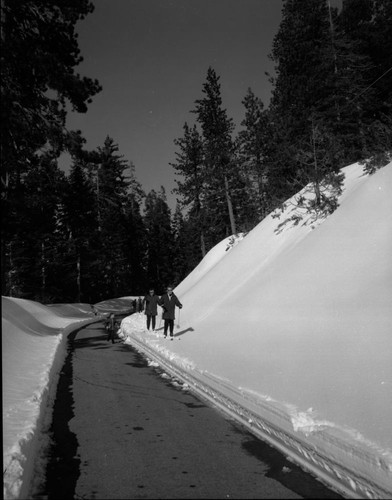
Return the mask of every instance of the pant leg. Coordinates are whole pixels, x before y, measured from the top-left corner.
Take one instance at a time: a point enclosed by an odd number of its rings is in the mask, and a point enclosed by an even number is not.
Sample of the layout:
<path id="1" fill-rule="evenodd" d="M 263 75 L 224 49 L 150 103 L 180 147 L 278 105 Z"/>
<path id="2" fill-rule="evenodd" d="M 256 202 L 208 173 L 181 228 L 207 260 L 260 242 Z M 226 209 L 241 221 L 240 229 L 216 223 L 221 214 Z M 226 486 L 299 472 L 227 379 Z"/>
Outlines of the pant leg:
<path id="1" fill-rule="evenodd" d="M 174 320 L 172 319 L 169 320 L 170 324 L 169 322 L 170 330 L 170 336 L 173 336 L 174 322 Z"/>
<path id="2" fill-rule="evenodd" d="M 155 330 L 156 322 L 156 317 L 154 314 L 151 318 L 152 322 L 152 329 Z"/>
<path id="3" fill-rule="evenodd" d="M 149 331 L 150 327 L 151 319 L 151 315 L 146 315 L 147 324 L 147 328 Z"/>
<path id="4" fill-rule="evenodd" d="M 169 320 L 168 319 L 164 319 L 164 336 L 168 335 L 167 334 L 168 327 L 169 323 Z"/>

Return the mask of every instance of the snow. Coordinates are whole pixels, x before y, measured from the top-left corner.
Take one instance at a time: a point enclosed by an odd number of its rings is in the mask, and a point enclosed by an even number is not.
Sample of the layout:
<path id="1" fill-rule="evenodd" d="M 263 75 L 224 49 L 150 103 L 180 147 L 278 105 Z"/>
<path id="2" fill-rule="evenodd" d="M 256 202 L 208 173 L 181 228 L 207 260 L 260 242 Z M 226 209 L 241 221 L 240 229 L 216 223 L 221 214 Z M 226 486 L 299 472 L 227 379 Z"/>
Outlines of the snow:
<path id="1" fill-rule="evenodd" d="M 66 350 L 65 337 L 73 330 L 98 319 L 93 315 L 90 305 L 62 305 L 47 307 L 37 302 L 7 297 L 2 297 L 2 361 L 3 405 L 3 472 L 4 498 L 18 498 L 26 493 L 22 484 L 28 484 L 33 472 L 34 456 L 43 438 L 38 431 L 50 422 L 51 412 L 59 373 L 64 361 Z"/>
<path id="2" fill-rule="evenodd" d="M 145 332 L 145 315 L 137 314 L 126 317 L 121 323 L 120 336 L 147 356 L 151 364 L 160 364 L 168 373 L 246 426 L 254 433 L 274 445 L 295 461 L 350 498 L 389 498 L 392 494 L 392 232 L 392 162 L 371 176 L 364 175 L 362 165 L 354 164 L 344 168 L 345 182 L 338 209 L 329 217 L 313 218 L 289 200 L 283 212 L 277 211 L 266 218 L 247 234 L 224 240 L 211 250 L 199 265 L 175 290 L 184 308 L 177 312 L 174 341 L 164 340 L 159 317 L 157 332 Z M 35 440 L 44 415 L 48 418 L 52 393 L 64 358 L 66 333 L 84 323 L 95 321 L 87 305 L 61 305 L 47 307 L 35 302 L 3 297 L 3 445 L 5 498 L 19 498 L 34 460 Z M 123 298 L 110 301 L 112 310 L 123 307 Z M 292 216 L 300 213 L 303 219 L 297 224 Z M 302 193 L 309 198 L 309 188 Z"/>

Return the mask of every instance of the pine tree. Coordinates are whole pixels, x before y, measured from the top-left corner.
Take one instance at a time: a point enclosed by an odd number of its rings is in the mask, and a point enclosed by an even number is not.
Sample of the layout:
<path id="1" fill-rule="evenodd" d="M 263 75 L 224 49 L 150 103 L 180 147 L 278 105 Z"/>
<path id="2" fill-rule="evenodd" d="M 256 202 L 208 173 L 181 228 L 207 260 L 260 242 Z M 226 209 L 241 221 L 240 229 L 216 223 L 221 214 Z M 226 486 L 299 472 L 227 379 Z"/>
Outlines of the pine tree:
<path id="1" fill-rule="evenodd" d="M 129 283 L 127 251 L 127 215 L 128 193 L 131 182 L 125 174 L 130 168 L 129 162 L 124 159 L 122 155 L 117 154 L 119 149 L 112 138 L 106 137 L 103 147 L 98 147 L 98 152 L 93 165 L 95 186 L 96 208 L 96 215 L 98 223 L 99 242 L 98 246 L 99 252 L 99 258 L 96 263 L 96 279 L 97 287 L 103 297 L 118 296 Z"/>
<path id="2" fill-rule="evenodd" d="M 391 7 L 383 0 L 345 0 L 340 15 L 323 0 L 286 0 L 283 11 L 283 19 L 278 33 L 274 40 L 272 58 L 276 63 L 277 76 L 273 81 L 275 85 L 271 106 L 274 119 L 285 129 L 276 133 L 288 137 L 290 144 L 296 144 L 302 151 L 307 142 L 311 151 L 309 139 L 317 127 L 318 134 L 322 131 L 325 136 L 322 142 L 329 141 L 334 155 L 330 162 L 329 171 L 335 171 L 348 163 L 372 156 L 374 152 L 391 149 L 390 90 L 383 92 L 386 88 L 390 89 L 388 67 L 388 55 L 383 59 L 385 66 L 379 71 L 374 71 L 381 62 L 374 57 L 373 44 L 373 26 L 391 26 Z M 295 154 L 293 154 L 287 184 L 303 183 L 308 175 L 301 179 L 302 165 Z M 279 162 L 280 148 L 276 147 L 271 163 L 276 166 Z M 385 28 L 386 46 L 391 38 L 391 28 Z M 380 94 L 378 86 L 383 89 Z"/>
<path id="3" fill-rule="evenodd" d="M 274 39 L 271 58 L 276 64 L 275 70 L 277 76 L 271 80 L 275 84 L 270 107 L 281 116 L 296 118 L 291 125 L 299 133 L 303 128 L 310 129 L 307 121 L 308 111 L 323 95 L 325 77 L 329 72 L 329 68 L 325 64 L 325 54 L 322 48 L 330 46 L 330 33 L 329 14 L 325 0 L 285 0 L 282 12 L 282 21 L 277 34 Z"/>
<path id="4" fill-rule="evenodd" d="M 98 257 L 96 247 L 98 230 L 95 209 L 95 203 L 94 186 L 88 178 L 82 161 L 76 161 L 71 168 L 68 180 L 68 187 L 64 194 L 63 201 L 64 207 L 62 221 L 62 231 L 58 230 L 68 242 L 67 261 L 67 272 L 64 273 L 63 282 L 68 282 L 68 292 L 77 302 L 86 301 L 91 302 L 94 297 L 91 289 L 95 276 L 91 276 L 90 263 L 95 261 Z"/>
<path id="5" fill-rule="evenodd" d="M 191 212 L 198 225 L 198 232 L 195 234 L 196 240 L 192 243 L 200 246 L 202 256 L 206 255 L 205 238 L 206 229 L 207 231 L 205 212 L 203 203 L 207 190 L 206 169 L 205 167 L 203 141 L 195 124 L 191 129 L 186 122 L 184 125 L 184 136 L 174 141 L 180 150 L 176 154 L 177 163 L 169 163 L 182 178 L 175 180 L 177 187 L 172 191 L 180 196 L 181 206 Z"/>
<path id="6" fill-rule="evenodd" d="M 1 35 L 2 39 L 1 64 L 1 162 L 2 226 L 7 227 L 7 231 L 3 231 L 2 246 L 2 292 L 7 293 L 6 275 L 13 270 L 7 267 L 6 248 L 12 246 L 14 255 L 23 252 L 23 248 L 16 248 L 17 236 L 9 220 L 14 217 L 21 218 L 14 212 L 27 204 L 25 200 L 16 198 L 23 196 L 26 191 L 24 185 L 29 178 L 28 173 L 38 164 L 44 152 L 54 160 L 65 146 L 69 134 L 65 128 L 65 122 L 68 104 L 78 112 L 85 112 L 92 96 L 101 90 L 97 80 L 82 77 L 74 71 L 81 60 L 75 29 L 75 24 L 93 10 L 93 5 L 87 0 L 76 2 L 69 0 L 48 2 L 43 0 L 32 0 L 28 2 L 20 0 L 3 0 L 1 4 Z"/>
<path id="7" fill-rule="evenodd" d="M 268 112 L 264 109 L 264 105 L 262 101 L 254 95 L 253 91 L 249 88 L 245 97 L 242 102 L 245 108 L 245 117 L 241 124 L 244 128 L 238 132 L 238 139 L 239 163 L 245 179 L 246 187 L 251 215 L 253 214 L 252 220 L 253 226 L 266 216 L 270 210 L 267 185 L 268 179 L 268 172 L 266 160 L 271 134 L 268 117 Z"/>
<path id="8" fill-rule="evenodd" d="M 233 163 L 234 146 L 232 138 L 234 127 L 233 120 L 228 118 L 226 110 L 222 108 L 221 88 L 219 82 L 220 78 L 210 66 L 202 91 L 205 97 L 195 101 L 195 107 L 193 111 L 197 116 L 197 120 L 201 125 L 204 141 L 204 157 L 206 172 L 205 178 L 208 179 L 208 189 L 205 201 L 206 208 L 215 219 L 210 221 L 210 230 L 215 231 L 214 244 L 226 236 L 220 229 L 229 226 L 232 234 L 237 232 L 232 202 L 231 185 L 235 165 Z"/>
<path id="9" fill-rule="evenodd" d="M 123 294 L 127 295 L 131 289 L 134 294 L 142 294 L 145 289 L 147 280 L 146 265 L 146 259 L 148 248 L 148 243 L 147 232 L 141 210 L 141 206 L 145 195 L 139 184 L 135 181 L 128 195 L 125 207 L 126 249 L 126 253 L 128 272 L 126 273 L 127 281 L 123 284 L 124 288 Z"/>
<path id="10" fill-rule="evenodd" d="M 392 153 L 392 43 L 392 3 L 388 0 L 345 0 L 337 22 L 337 29 L 345 39 L 349 40 L 357 55 L 367 62 L 366 67 L 362 66 L 359 77 L 363 83 L 361 88 L 354 87 L 355 91 L 346 104 L 347 113 L 360 112 L 359 133 L 362 158 L 368 158 L 367 169 L 371 172 L 379 166 L 385 165 L 389 160 Z M 359 80 L 356 75 L 355 81 Z M 355 67 L 359 68 L 357 62 Z"/>
<path id="11" fill-rule="evenodd" d="M 58 243 L 56 233 L 56 227 L 61 200 L 65 187 L 65 178 L 50 155 L 44 155 L 41 159 L 31 166 L 29 171 L 23 178 L 23 182 L 18 185 L 18 192 L 11 191 L 9 200 L 11 209 L 6 223 L 12 226 L 13 236 L 8 238 L 5 256 L 5 267 L 9 270 L 6 275 L 5 286 L 6 294 L 47 302 L 58 297 L 57 291 L 60 287 L 56 279 L 56 270 L 59 266 L 58 255 Z M 12 230 L 7 230 L 9 236 Z"/>
<path id="12" fill-rule="evenodd" d="M 276 69 L 277 75 L 272 81 L 275 85 L 271 102 L 271 122 L 275 128 L 269 155 L 269 181 L 273 196 L 281 201 L 289 197 L 310 182 L 313 186 L 317 211 L 324 205 L 327 211 L 336 206 L 332 198 L 329 205 L 322 199 L 319 188 L 323 178 L 327 178 L 338 189 L 341 179 L 337 172 L 342 165 L 344 157 L 339 151 L 345 140 L 340 138 L 347 123 L 341 102 L 347 97 L 344 85 L 345 81 L 340 72 L 341 45 L 337 44 L 337 37 L 333 29 L 333 21 L 337 13 L 329 10 L 326 0 L 286 0 L 283 10 L 283 18 L 277 35 L 274 40 L 271 58 L 277 63 Z"/>
<path id="13" fill-rule="evenodd" d="M 197 243 L 200 232 L 198 222 L 198 218 L 192 216 L 192 210 L 184 217 L 178 204 L 173 217 L 173 227 L 175 243 L 174 247 L 173 266 L 174 273 L 173 278 L 176 285 L 186 278 L 189 273 L 198 265 L 204 256 L 202 253 L 201 248 Z"/>
<path id="14" fill-rule="evenodd" d="M 56 154 L 64 139 L 67 100 L 78 112 L 85 112 L 92 96 L 101 90 L 98 81 L 79 76 L 74 69 L 82 60 L 78 46 L 75 24 L 94 10 L 93 4 L 87 0 L 82 0 L 76 3 L 70 0 L 49 3 L 42 0 L 34 0 L 27 2 L 20 0 L 3 0 L 1 21 L 2 45 L 1 66 L 2 84 L 2 122 L 3 174 L 9 174 L 17 169 L 24 170 L 35 153 L 49 142 Z"/>
<path id="15" fill-rule="evenodd" d="M 171 213 L 166 201 L 166 193 L 162 186 L 160 192 L 152 190 L 146 195 L 144 221 L 147 233 L 148 243 L 146 271 L 147 275 L 148 286 L 152 286 L 163 293 L 165 287 L 173 281 L 175 275 L 173 258 L 174 250 L 174 236 L 171 221 Z"/>

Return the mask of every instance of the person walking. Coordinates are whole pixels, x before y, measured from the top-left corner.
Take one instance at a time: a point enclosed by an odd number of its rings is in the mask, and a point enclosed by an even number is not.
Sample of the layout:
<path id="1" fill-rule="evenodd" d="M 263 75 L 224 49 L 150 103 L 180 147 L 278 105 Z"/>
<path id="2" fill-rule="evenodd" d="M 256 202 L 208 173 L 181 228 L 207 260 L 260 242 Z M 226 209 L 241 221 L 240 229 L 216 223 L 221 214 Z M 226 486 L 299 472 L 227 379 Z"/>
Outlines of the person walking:
<path id="1" fill-rule="evenodd" d="M 106 328 L 108 332 L 107 341 L 111 340 L 112 344 L 114 344 L 115 333 L 117 325 L 117 323 L 114 316 L 114 313 L 110 313 L 109 317 L 106 324 Z"/>
<path id="2" fill-rule="evenodd" d="M 144 310 L 146 317 L 146 326 L 148 331 L 150 330 L 150 326 L 152 327 L 152 331 L 155 331 L 157 311 L 158 301 L 159 303 L 159 297 L 155 293 L 154 289 L 150 288 L 149 292 L 143 299 Z"/>
<path id="3" fill-rule="evenodd" d="M 175 306 L 179 307 L 180 310 L 183 306 L 177 297 L 173 292 L 173 288 L 169 285 L 165 294 L 164 293 L 158 303 L 163 309 L 163 313 L 162 317 L 164 320 L 164 338 L 166 338 L 169 329 L 170 335 L 170 339 L 173 340 L 173 336 L 175 313 Z"/>
<path id="4" fill-rule="evenodd" d="M 137 300 L 137 311 L 140 313 L 144 312 L 143 311 L 143 299 L 139 296 Z"/>

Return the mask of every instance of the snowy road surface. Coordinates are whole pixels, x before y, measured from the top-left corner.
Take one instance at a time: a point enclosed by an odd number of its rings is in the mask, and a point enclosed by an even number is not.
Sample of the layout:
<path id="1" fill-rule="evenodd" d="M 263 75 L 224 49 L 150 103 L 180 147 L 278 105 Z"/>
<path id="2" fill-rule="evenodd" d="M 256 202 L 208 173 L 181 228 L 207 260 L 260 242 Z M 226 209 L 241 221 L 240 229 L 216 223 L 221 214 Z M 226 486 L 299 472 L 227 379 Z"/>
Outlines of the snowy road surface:
<path id="1" fill-rule="evenodd" d="M 89 326 L 77 333 L 62 371 L 55 405 L 53 430 L 56 444 L 51 450 L 52 458 L 47 469 L 47 483 L 39 493 L 49 498 L 264 498 L 342 498 L 290 462 L 281 454 L 184 389 L 181 384 L 158 369 L 150 366 L 141 355 L 119 341 L 114 345 L 108 342 L 103 328 L 99 324 Z"/>

